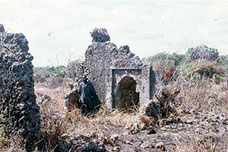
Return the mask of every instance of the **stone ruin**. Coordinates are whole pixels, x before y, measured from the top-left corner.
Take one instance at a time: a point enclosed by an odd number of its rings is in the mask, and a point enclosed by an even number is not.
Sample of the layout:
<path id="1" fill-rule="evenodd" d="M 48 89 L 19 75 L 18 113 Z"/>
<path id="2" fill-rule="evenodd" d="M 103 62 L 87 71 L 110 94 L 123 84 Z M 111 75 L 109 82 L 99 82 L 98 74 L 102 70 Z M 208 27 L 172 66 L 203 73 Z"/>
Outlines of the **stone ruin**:
<path id="1" fill-rule="evenodd" d="M 40 112 L 39 107 L 36 103 L 36 97 L 34 93 L 33 70 L 32 60 L 33 58 L 30 53 L 28 53 L 29 48 L 28 46 L 28 42 L 23 34 L 19 33 L 20 34 L 7 33 L 4 29 L 3 25 L 0 24 L 0 117 L 0 126 L 3 130 L 2 134 L 6 137 L 10 138 L 15 135 L 19 137 L 24 148 L 28 151 L 33 151 L 35 144 L 38 140 L 40 133 Z"/>
<path id="2" fill-rule="evenodd" d="M 102 104 L 109 109 L 118 108 L 123 108 L 131 106 L 135 106 L 140 107 L 145 104 L 151 99 L 155 91 L 155 77 L 151 66 L 145 65 L 143 63 L 138 56 L 131 52 L 129 46 L 125 45 L 118 48 L 114 43 L 110 42 L 110 37 L 107 32 L 107 30 L 102 28 L 98 29 L 96 27 L 91 33 L 92 39 L 92 44 L 88 46 L 85 55 L 84 72 L 92 82 L 100 100 Z"/>
<path id="3" fill-rule="evenodd" d="M 219 58 L 219 54 L 217 49 L 211 48 L 207 47 L 209 46 L 203 45 L 201 45 L 193 48 L 189 48 L 188 50 L 188 54 L 190 54 L 190 60 L 198 60 L 198 59 L 202 60 L 202 59 L 210 61 L 215 61 Z"/>

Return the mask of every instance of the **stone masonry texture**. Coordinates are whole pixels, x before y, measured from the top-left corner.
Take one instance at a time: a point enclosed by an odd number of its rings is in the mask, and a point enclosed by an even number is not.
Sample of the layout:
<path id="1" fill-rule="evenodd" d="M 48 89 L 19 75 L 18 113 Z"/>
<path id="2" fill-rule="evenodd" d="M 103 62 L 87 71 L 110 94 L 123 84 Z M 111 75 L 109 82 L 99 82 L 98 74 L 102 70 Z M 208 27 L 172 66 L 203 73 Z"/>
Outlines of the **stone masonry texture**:
<path id="1" fill-rule="evenodd" d="M 31 151 L 35 148 L 35 144 L 38 140 L 40 133 L 40 111 L 39 107 L 36 103 L 36 97 L 34 93 L 33 71 L 33 67 L 32 62 L 33 58 L 29 52 L 28 42 L 23 34 L 19 33 L 7 33 L 4 28 L 4 26 L 0 24 L 0 105 L 1 125 L 3 125 L 4 131 L 4 135 L 7 137 L 11 137 L 15 135 L 19 136 L 24 147 L 27 151 Z"/>
<path id="2" fill-rule="evenodd" d="M 85 68 L 84 73 L 86 74 L 93 84 L 100 100 L 102 104 L 109 108 L 114 108 L 116 104 L 115 97 L 117 86 L 121 79 L 126 76 L 130 76 L 136 81 L 137 85 L 137 89 L 140 94 L 140 105 L 142 105 L 151 98 L 154 91 L 153 89 L 155 83 L 153 82 L 154 78 L 152 67 L 143 64 L 143 63 L 138 56 L 131 52 L 129 46 L 125 45 L 118 48 L 114 43 L 110 42 L 110 37 L 107 32 L 107 30 L 103 28 L 99 29 L 95 28 L 91 33 L 92 38 L 92 44 L 88 46 L 85 55 L 85 65 L 84 63 Z"/>

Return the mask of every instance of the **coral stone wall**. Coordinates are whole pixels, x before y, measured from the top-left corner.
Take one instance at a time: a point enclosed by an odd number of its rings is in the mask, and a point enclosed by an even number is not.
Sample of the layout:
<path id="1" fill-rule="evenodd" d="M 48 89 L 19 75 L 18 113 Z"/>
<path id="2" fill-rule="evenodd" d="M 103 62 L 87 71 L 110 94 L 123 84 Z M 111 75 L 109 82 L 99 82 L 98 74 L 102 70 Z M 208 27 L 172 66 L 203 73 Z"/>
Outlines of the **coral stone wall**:
<path id="1" fill-rule="evenodd" d="M 24 146 L 27 151 L 32 151 L 34 148 L 39 136 L 40 132 L 40 115 L 39 108 L 36 103 L 36 97 L 34 93 L 33 70 L 32 60 L 33 58 L 30 53 L 28 53 L 29 48 L 28 46 L 28 42 L 23 34 L 20 33 L 18 34 L 7 33 L 4 29 L 3 25 L 0 24 L 0 106 L 1 124 L 3 125 L 4 131 L 5 136 L 10 137 L 17 135 L 21 138 L 21 142 Z"/>
<path id="2" fill-rule="evenodd" d="M 86 51 L 85 56 L 85 73 L 88 74 L 88 78 L 90 79 L 94 86 L 100 100 L 102 104 L 107 106 L 108 108 L 112 108 L 113 96 L 111 95 L 115 92 L 112 92 L 112 80 L 114 79 L 112 75 L 112 69 L 126 69 L 130 70 L 133 69 L 137 69 L 141 70 L 141 75 L 139 79 L 142 79 L 139 82 L 144 84 L 149 83 L 144 87 L 142 84 L 139 88 L 144 90 L 148 95 L 143 96 L 150 99 L 150 74 L 147 67 L 143 64 L 139 57 L 132 53 L 127 45 L 119 48 L 114 44 L 110 42 L 110 36 L 108 36 L 106 29 L 94 29 L 91 35 L 93 39 L 91 44 Z M 134 76 L 134 71 L 133 74 Z"/>

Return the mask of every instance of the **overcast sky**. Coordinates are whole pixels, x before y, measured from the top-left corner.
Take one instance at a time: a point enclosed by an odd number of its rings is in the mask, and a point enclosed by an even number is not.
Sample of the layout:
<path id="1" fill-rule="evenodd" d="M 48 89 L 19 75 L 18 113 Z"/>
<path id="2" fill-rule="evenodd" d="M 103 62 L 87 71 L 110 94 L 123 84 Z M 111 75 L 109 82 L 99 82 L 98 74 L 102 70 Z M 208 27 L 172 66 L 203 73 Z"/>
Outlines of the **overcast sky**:
<path id="1" fill-rule="evenodd" d="M 89 33 L 94 27 L 103 27 L 107 29 L 113 43 L 115 43 L 118 47 L 122 45 L 129 45 L 131 50 L 140 57 L 152 55 L 158 52 L 173 52 L 177 51 L 181 53 L 186 52 L 189 47 L 193 47 L 204 44 L 210 47 L 217 48 L 221 54 L 228 54 L 228 1 L 144 1 L 130 1 L 118 0 L 113 1 L 107 0 L 101 1 L 89 0 L 91 1 L 65 0 L 0 0 L 0 24 L 3 24 L 8 32 L 17 32 L 24 33 L 29 42 L 30 52 L 34 57 L 34 66 L 47 66 L 66 65 L 69 60 L 84 59 L 84 53 L 92 39 Z"/>

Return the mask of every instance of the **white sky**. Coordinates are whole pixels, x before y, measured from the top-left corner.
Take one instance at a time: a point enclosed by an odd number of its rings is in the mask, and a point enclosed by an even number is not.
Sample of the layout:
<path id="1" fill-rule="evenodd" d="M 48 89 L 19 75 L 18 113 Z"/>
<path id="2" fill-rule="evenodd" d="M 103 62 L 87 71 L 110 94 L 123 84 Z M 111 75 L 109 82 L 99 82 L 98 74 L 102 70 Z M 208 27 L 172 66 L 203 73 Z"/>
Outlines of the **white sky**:
<path id="1" fill-rule="evenodd" d="M 210 47 L 217 48 L 221 54 L 228 54 L 228 1 L 144 1 L 126 1 L 122 0 L 116 1 L 112 0 L 98 1 L 92 0 L 88 1 L 68 0 L 0 0 L 0 24 L 3 24 L 8 32 L 16 32 L 24 33 L 29 42 L 30 52 L 34 57 L 34 66 L 57 65 L 66 65 L 69 60 L 84 59 L 84 53 L 92 39 L 89 33 L 94 27 L 103 27 L 107 29 L 113 43 L 115 43 L 118 47 L 122 45 L 129 45 L 132 52 L 142 57 L 152 55 L 158 52 L 186 52 L 189 47 L 194 47 L 198 45 L 204 44 Z"/>

